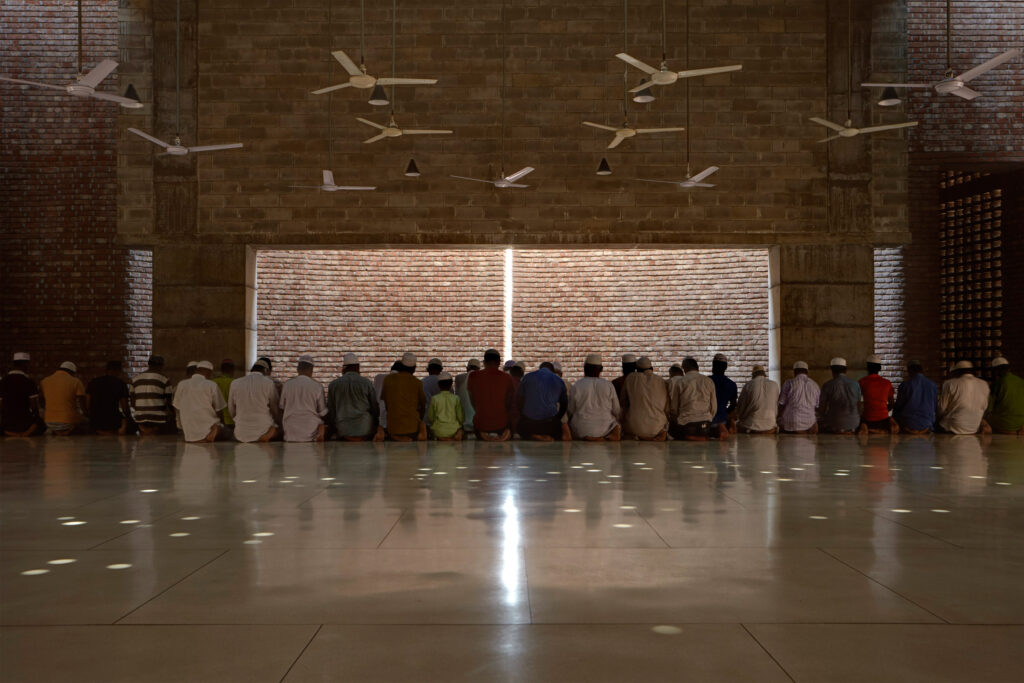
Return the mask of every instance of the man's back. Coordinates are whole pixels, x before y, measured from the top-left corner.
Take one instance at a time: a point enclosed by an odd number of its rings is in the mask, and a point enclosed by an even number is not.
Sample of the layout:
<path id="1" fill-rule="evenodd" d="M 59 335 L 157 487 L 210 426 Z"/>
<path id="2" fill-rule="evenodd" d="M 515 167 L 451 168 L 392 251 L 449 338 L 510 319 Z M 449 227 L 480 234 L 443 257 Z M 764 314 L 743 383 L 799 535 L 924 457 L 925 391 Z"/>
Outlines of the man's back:
<path id="1" fill-rule="evenodd" d="M 86 392 L 89 396 L 89 417 L 91 426 L 98 430 L 112 430 L 119 429 L 122 423 L 121 404 L 121 399 L 127 399 L 129 395 L 128 386 L 122 379 L 111 375 L 104 375 L 94 378 L 89 382 Z"/>
<path id="2" fill-rule="evenodd" d="M 625 380 L 622 393 L 622 401 L 626 433 L 642 436 L 653 436 L 667 428 L 668 398 L 668 384 L 665 379 L 650 372 L 638 372 L 630 374 Z"/>
<path id="3" fill-rule="evenodd" d="M 246 375 L 233 381 L 230 386 L 228 405 L 235 422 L 235 436 L 237 440 L 245 442 L 256 441 L 274 425 L 274 415 L 272 406 L 277 406 L 278 392 L 273 380 L 256 371 L 252 371 Z"/>
<path id="4" fill-rule="evenodd" d="M 893 411 L 893 416 L 901 427 L 909 430 L 920 431 L 933 428 L 935 424 L 938 389 L 937 385 L 922 374 L 916 373 L 904 380 L 900 385 Z"/>
<path id="5" fill-rule="evenodd" d="M 994 429 L 1004 432 L 1016 431 L 1024 427 L 1024 380 L 1012 373 L 1008 373 L 994 383 L 992 393 L 992 407 L 989 421 Z"/>
<path id="6" fill-rule="evenodd" d="M 811 428 L 816 422 L 816 410 L 819 404 L 821 391 L 817 384 L 807 374 L 798 374 L 785 382 L 780 393 L 779 401 L 782 411 L 779 422 L 782 429 L 788 431 L 803 431 Z"/>
<path id="7" fill-rule="evenodd" d="M 989 389 L 985 382 L 971 374 L 964 374 L 959 377 L 950 379 L 943 383 L 939 399 L 939 411 L 938 422 L 943 430 L 957 434 L 973 434 L 977 432 L 988 405 Z"/>
<path id="8" fill-rule="evenodd" d="M 332 381 L 328 388 L 328 403 L 329 417 L 340 436 L 359 437 L 368 436 L 373 431 L 380 414 L 379 401 L 373 382 L 355 372 L 350 371 Z M 381 376 L 383 386 L 383 379 L 387 376 Z"/>
<path id="9" fill-rule="evenodd" d="M 682 425 L 701 422 L 711 422 L 718 408 L 714 382 L 708 377 L 695 370 L 690 370 L 680 377 L 673 378 L 669 386 L 671 410 L 677 424 Z"/>
<path id="10" fill-rule="evenodd" d="M 861 389 L 864 405 L 862 418 L 866 421 L 873 422 L 885 420 L 889 417 L 889 402 L 895 398 L 894 388 L 891 382 L 877 374 L 869 374 L 858 381 Z"/>
<path id="11" fill-rule="evenodd" d="M 35 382 L 20 370 L 13 370 L 0 381 L 0 400 L 2 400 L 2 418 L 0 422 L 5 430 L 13 432 L 23 432 L 29 429 L 34 421 L 31 405 L 31 399 L 38 394 Z"/>
<path id="12" fill-rule="evenodd" d="M 514 398 L 514 382 L 511 376 L 497 368 L 491 367 L 469 373 L 467 387 L 475 411 L 474 418 L 474 427 L 481 432 L 500 431 L 509 427 L 509 414 Z"/>
<path id="13" fill-rule="evenodd" d="M 532 420 L 546 420 L 559 414 L 560 405 L 563 401 L 567 403 L 565 383 L 556 375 L 545 367 L 524 376 L 520 384 L 518 391 L 521 397 L 522 409 L 522 416 Z M 574 387 L 579 385 L 578 381 Z"/>
<path id="14" fill-rule="evenodd" d="M 860 423 L 859 405 L 861 398 L 860 384 L 840 373 L 821 387 L 819 406 L 821 428 L 827 431 L 846 432 L 856 430 Z"/>
<path id="15" fill-rule="evenodd" d="M 148 370 L 137 375 L 132 379 L 130 390 L 131 406 L 134 413 L 134 419 L 140 423 L 165 423 L 169 415 L 167 403 L 174 393 L 172 385 L 168 378 L 159 372 L 152 370 Z"/>
<path id="16" fill-rule="evenodd" d="M 778 384 L 764 375 L 754 377 L 747 382 L 737 402 L 737 414 L 738 424 L 745 429 L 758 432 L 772 430 L 776 425 L 780 388 Z"/>
<path id="17" fill-rule="evenodd" d="M 725 423 L 729 418 L 729 413 L 735 409 L 738 398 L 738 389 L 735 382 L 723 374 L 712 374 L 710 378 L 714 384 L 716 395 L 717 409 L 713 419 L 714 423 Z"/>
<path id="18" fill-rule="evenodd" d="M 569 401 L 570 425 L 574 434 L 584 437 L 603 437 L 617 424 L 620 414 L 620 405 L 614 385 L 607 380 L 597 377 L 584 377 L 574 384 L 573 394 Z"/>
<path id="19" fill-rule="evenodd" d="M 416 434 L 426 406 L 426 400 L 421 381 L 410 373 L 398 372 L 387 376 L 383 381 L 382 398 L 387 406 L 388 432 L 393 435 L 409 435 Z"/>
<path id="20" fill-rule="evenodd" d="M 78 378 L 62 370 L 59 370 L 55 373 L 45 378 L 39 383 L 45 403 L 45 418 L 46 422 L 73 424 L 82 419 L 81 413 L 77 404 L 77 397 L 86 395 L 84 387 Z"/>

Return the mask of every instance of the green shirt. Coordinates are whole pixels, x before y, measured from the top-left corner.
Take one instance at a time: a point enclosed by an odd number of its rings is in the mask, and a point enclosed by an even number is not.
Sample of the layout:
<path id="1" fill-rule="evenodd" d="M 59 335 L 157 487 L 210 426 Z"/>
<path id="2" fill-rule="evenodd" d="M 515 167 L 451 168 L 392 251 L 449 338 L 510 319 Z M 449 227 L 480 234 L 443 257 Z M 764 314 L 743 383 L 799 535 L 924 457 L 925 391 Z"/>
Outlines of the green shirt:
<path id="1" fill-rule="evenodd" d="M 459 397 L 450 391 L 441 391 L 430 399 L 427 414 L 431 429 L 435 437 L 442 438 L 450 438 L 460 429 L 462 429 L 465 419 L 463 407 Z"/>
<path id="2" fill-rule="evenodd" d="M 211 379 L 219 388 L 224 399 L 227 403 L 230 385 L 233 382 L 234 378 L 224 375 L 219 375 Z M 222 412 L 222 420 L 225 425 L 233 425 L 233 421 L 227 407 L 225 407 Z"/>
<path id="3" fill-rule="evenodd" d="M 990 396 L 988 419 L 989 425 L 995 430 L 1005 432 L 1014 432 L 1024 427 L 1024 379 L 1008 372 L 1004 377 L 997 379 L 993 384 Z"/>

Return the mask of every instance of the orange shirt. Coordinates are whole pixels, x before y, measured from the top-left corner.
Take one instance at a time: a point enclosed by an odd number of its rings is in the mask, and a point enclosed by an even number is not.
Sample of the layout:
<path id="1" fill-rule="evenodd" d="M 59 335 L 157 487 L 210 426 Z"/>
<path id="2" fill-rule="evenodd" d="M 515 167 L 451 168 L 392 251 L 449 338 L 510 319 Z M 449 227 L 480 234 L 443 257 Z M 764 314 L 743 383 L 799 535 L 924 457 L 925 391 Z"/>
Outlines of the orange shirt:
<path id="1" fill-rule="evenodd" d="M 45 422 L 75 424 L 83 419 L 79 406 L 77 398 L 85 395 L 85 388 L 82 382 L 75 376 L 63 370 L 59 370 L 40 381 L 40 387 L 45 403 L 44 416 Z"/>
<path id="2" fill-rule="evenodd" d="M 875 422 L 884 420 L 889 417 L 888 403 L 895 398 L 894 388 L 890 381 L 876 374 L 865 376 L 859 380 L 864 404 L 862 416 L 863 421 Z"/>

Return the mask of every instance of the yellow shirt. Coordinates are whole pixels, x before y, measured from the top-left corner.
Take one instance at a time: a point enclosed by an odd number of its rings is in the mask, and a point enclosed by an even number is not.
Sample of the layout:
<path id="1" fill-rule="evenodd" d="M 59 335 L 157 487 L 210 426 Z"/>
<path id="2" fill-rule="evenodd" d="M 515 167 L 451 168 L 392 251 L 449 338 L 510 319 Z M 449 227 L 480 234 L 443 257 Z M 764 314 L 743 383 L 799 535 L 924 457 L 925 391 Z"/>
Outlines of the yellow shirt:
<path id="1" fill-rule="evenodd" d="M 78 378 L 63 370 L 59 370 L 53 374 L 43 379 L 40 383 L 40 387 L 45 403 L 44 417 L 46 422 L 58 423 L 75 424 L 83 419 L 76 397 L 85 396 L 85 389 L 83 384 Z"/>

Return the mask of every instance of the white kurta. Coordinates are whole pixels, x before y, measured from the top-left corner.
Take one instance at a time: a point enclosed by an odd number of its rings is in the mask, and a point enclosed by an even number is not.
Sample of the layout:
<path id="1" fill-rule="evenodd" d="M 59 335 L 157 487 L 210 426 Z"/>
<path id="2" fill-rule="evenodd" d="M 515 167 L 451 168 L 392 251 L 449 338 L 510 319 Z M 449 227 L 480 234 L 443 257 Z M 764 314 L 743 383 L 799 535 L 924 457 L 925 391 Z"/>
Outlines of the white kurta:
<path id="1" fill-rule="evenodd" d="M 188 379 L 179 383 L 174 393 L 173 406 L 177 409 L 186 442 L 200 441 L 206 438 L 214 425 L 220 423 L 220 412 L 226 406 L 218 385 L 197 373 Z"/>
<path id="2" fill-rule="evenodd" d="M 698 422 L 708 422 L 712 421 L 717 411 L 717 403 L 715 387 L 712 380 L 696 371 L 685 372 L 682 377 L 676 377 L 671 380 L 669 389 L 671 412 L 677 424 L 682 425 Z"/>
<path id="3" fill-rule="evenodd" d="M 328 413 L 322 385 L 311 377 L 301 374 L 286 381 L 283 386 L 279 405 L 283 412 L 282 423 L 285 441 L 296 442 L 305 442 L 314 441 L 318 434 L 319 426 L 324 423 L 322 418 Z"/>
<path id="4" fill-rule="evenodd" d="M 235 380 L 230 384 L 228 403 L 229 411 L 235 423 L 234 434 L 236 439 L 241 442 L 255 442 L 275 424 L 274 415 L 278 399 L 278 392 L 272 380 L 256 371 L 252 371 L 244 377 Z"/>
<path id="5" fill-rule="evenodd" d="M 573 435 L 580 438 L 593 437 L 604 437 L 617 425 L 620 414 L 620 406 L 614 386 L 611 382 L 597 377 L 584 377 L 576 382 L 568 402 L 569 425 Z"/>
<path id="6" fill-rule="evenodd" d="M 971 374 L 966 374 L 959 377 L 947 380 L 943 383 L 938 400 L 938 424 L 943 430 L 956 434 L 976 434 L 987 408 L 990 390 L 987 383 Z"/>
<path id="7" fill-rule="evenodd" d="M 628 374 L 623 386 L 623 410 L 625 414 L 623 420 L 626 429 L 629 433 L 643 437 L 654 437 L 668 427 L 668 383 L 662 378 L 647 370 Z"/>
<path id="8" fill-rule="evenodd" d="M 739 427 L 752 431 L 767 431 L 776 427 L 780 388 L 778 384 L 764 376 L 757 376 L 748 381 L 739 397 L 737 405 L 737 422 Z"/>

